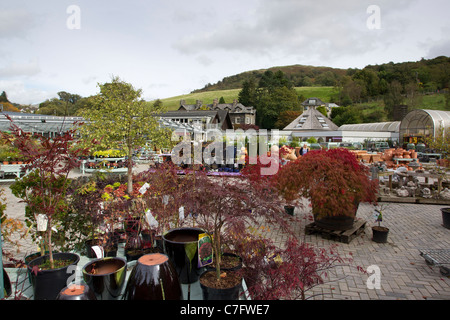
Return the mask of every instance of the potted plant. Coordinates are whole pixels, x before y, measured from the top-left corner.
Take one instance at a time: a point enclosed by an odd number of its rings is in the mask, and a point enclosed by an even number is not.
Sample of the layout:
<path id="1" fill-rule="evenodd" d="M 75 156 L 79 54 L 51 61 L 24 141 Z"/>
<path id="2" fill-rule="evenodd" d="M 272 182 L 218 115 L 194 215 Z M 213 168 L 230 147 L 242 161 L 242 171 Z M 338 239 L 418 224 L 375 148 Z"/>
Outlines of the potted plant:
<path id="1" fill-rule="evenodd" d="M 448 229 L 450 229 L 450 208 L 446 207 L 448 208 L 441 208 L 442 217 L 443 221 L 443 226 Z"/>
<path id="2" fill-rule="evenodd" d="M 80 165 L 79 157 L 88 151 L 78 147 L 78 142 L 74 140 L 75 130 L 70 130 L 59 136 L 51 138 L 40 136 L 35 140 L 11 121 L 11 133 L 2 132 L 3 137 L 16 148 L 27 164 L 25 166 L 28 174 L 18 179 L 11 187 L 13 194 L 25 202 L 30 213 L 37 231 L 42 237 L 44 250 L 40 250 L 42 255 L 48 249 L 48 255 L 37 258 L 30 262 L 28 266 L 31 271 L 35 299 L 55 299 L 60 290 L 65 286 L 70 273 L 66 273 L 70 264 L 76 264 L 79 260 L 79 256 L 73 253 L 54 253 L 52 237 L 54 228 L 57 229 L 60 221 L 64 219 L 68 206 L 65 198 L 70 182 L 68 176 L 70 171 Z M 44 272 L 42 262 L 49 264 Z M 46 289 L 41 295 L 40 288 Z M 57 281 L 54 285 L 53 280 Z"/>
<path id="3" fill-rule="evenodd" d="M 247 292 L 252 300 L 305 300 L 315 296 L 308 293 L 315 287 L 328 281 L 332 281 L 329 276 L 330 270 L 345 263 L 350 266 L 352 258 L 342 258 L 334 244 L 328 248 L 319 248 L 311 244 L 301 241 L 294 237 L 289 237 L 285 244 L 282 248 L 274 246 L 270 239 L 265 239 L 263 247 L 262 245 L 255 246 L 250 244 L 250 248 L 258 248 L 257 254 L 252 254 L 252 259 L 248 260 L 250 268 L 243 268 L 246 279 L 253 279 L 248 282 Z M 363 272 L 362 268 L 357 266 L 356 269 Z"/>
<path id="4" fill-rule="evenodd" d="M 273 222 L 278 222 L 285 230 L 289 229 L 286 221 L 280 213 L 282 209 L 278 196 L 272 190 L 270 185 L 263 179 L 256 179 L 253 183 L 244 176 L 232 180 L 222 177 L 212 179 L 203 172 L 194 172 L 186 178 L 191 180 L 192 186 L 190 196 L 186 199 L 185 206 L 188 212 L 195 212 L 195 224 L 210 237 L 213 255 L 213 271 L 207 271 L 199 278 L 204 299 L 238 299 L 242 278 L 239 272 L 231 271 L 224 272 L 221 268 L 221 264 L 225 247 L 234 250 L 235 238 L 237 234 L 243 240 L 249 232 L 249 226 L 262 221 L 269 219 Z"/>
<path id="5" fill-rule="evenodd" d="M 383 214 L 384 208 L 380 206 L 380 209 L 375 209 L 375 216 L 376 220 L 375 221 L 379 224 L 376 226 L 372 226 L 373 238 L 371 239 L 375 242 L 380 243 L 386 243 L 388 238 L 389 228 L 380 225 L 383 220 Z"/>
<path id="6" fill-rule="evenodd" d="M 378 180 L 370 180 L 368 167 L 358 161 L 354 154 L 343 148 L 324 150 L 313 150 L 295 161 L 291 161 L 280 169 L 275 177 L 275 183 L 280 194 L 296 194 L 298 198 L 304 197 L 310 200 L 316 225 L 324 229 L 337 230 L 346 230 L 352 228 L 359 202 L 376 202 Z"/>

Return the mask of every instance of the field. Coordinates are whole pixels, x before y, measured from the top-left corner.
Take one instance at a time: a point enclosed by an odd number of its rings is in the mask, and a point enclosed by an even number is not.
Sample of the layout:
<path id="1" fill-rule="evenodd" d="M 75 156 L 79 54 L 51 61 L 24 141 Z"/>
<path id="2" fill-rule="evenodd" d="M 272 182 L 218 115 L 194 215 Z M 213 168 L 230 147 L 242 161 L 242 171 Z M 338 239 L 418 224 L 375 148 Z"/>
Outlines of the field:
<path id="1" fill-rule="evenodd" d="M 215 98 L 219 99 L 223 97 L 226 103 L 232 103 L 234 99 L 238 99 L 238 95 L 241 89 L 230 89 L 228 90 L 206 91 L 207 92 L 192 93 L 173 97 L 164 99 L 161 99 L 168 110 L 177 110 L 180 104 L 180 100 L 185 100 L 187 104 L 195 104 L 197 100 L 201 100 L 205 104 L 211 104 Z M 309 97 L 317 97 L 325 102 L 329 102 L 333 91 L 333 87 L 296 87 L 295 89 L 299 95 L 303 95 L 305 99 Z"/>
<path id="2" fill-rule="evenodd" d="M 223 97 L 226 103 L 232 103 L 234 99 L 238 99 L 238 96 L 240 89 L 231 89 L 227 90 L 222 90 L 193 93 L 162 99 L 161 99 L 168 110 L 174 110 L 178 109 L 181 100 L 185 100 L 187 104 L 195 104 L 197 100 L 201 100 L 203 104 L 211 104 L 215 98 L 219 99 Z M 306 99 L 310 97 L 316 97 L 325 102 L 330 102 L 333 91 L 333 87 L 296 87 L 295 89 L 300 97 L 302 96 Z M 438 94 L 423 95 L 420 104 L 418 108 L 425 109 L 446 110 L 445 105 L 445 96 L 442 92 Z M 380 112 L 384 112 L 384 103 L 382 99 L 353 105 L 364 112 L 362 113 Z"/>

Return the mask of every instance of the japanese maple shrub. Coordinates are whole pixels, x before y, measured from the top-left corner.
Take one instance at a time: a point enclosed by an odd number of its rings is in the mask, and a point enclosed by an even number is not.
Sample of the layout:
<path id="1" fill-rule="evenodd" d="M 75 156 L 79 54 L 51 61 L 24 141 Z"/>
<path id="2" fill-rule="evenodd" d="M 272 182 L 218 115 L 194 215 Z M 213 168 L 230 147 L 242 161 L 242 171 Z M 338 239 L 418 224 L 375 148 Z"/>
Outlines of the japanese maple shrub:
<path id="1" fill-rule="evenodd" d="M 2 133 L 9 143 L 18 149 L 26 164 L 25 169 L 28 173 L 17 180 L 10 187 L 14 195 L 22 199 L 26 204 L 35 225 L 39 219 L 46 221 L 46 227 L 40 231 L 44 241 L 44 246 L 49 252 L 50 267 L 54 268 L 52 235 L 53 229 L 58 227 L 58 222 L 67 211 L 68 204 L 65 198 L 70 183 L 69 172 L 80 165 L 80 156 L 87 156 L 87 148 L 80 148 L 74 137 L 76 130 L 73 129 L 53 138 L 38 135 L 34 137 L 25 132 L 10 119 L 11 123 L 10 133 Z"/>
<path id="2" fill-rule="evenodd" d="M 355 213 L 355 208 L 361 202 L 366 202 L 373 203 L 377 200 L 378 180 L 371 180 L 369 176 L 369 171 L 368 167 L 358 161 L 355 155 L 349 151 L 343 148 L 323 150 L 314 150 L 309 152 L 304 156 L 280 168 L 275 178 L 278 191 L 282 195 L 289 195 L 290 198 L 295 197 L 304 197 L 310 199 L 312 206 L 315 218 L 343 216 L 348 216 Z"/>

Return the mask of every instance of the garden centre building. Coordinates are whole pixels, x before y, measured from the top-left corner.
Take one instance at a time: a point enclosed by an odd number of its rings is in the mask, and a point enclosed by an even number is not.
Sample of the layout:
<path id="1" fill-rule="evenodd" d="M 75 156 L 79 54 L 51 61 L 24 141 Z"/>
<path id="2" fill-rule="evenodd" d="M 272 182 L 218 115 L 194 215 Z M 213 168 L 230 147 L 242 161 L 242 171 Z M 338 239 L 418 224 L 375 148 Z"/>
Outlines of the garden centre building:
<path id="1" fill-rule="evenodd" d="M 338 127 L 327 118 L 317 111 L 315 113 L 311 107 L 283 129 L 285 135 L 289 135 L 292 137 L 298 137 L 302 140 L 306 140 L 310 137 L 314 137 L 320 142 L 364 142 L 365 140 L 380 141 L 394 141 L 402 144 L 408 142 L 416 143 L 419 138 L 430 134 L 434 136 L 441 127 L 446 128 L 450 128 L 450 111 L 431 110 L 419 109 L 411 111 L 400 121 L 374 123 L 352 124 L 348 124 Z"/>

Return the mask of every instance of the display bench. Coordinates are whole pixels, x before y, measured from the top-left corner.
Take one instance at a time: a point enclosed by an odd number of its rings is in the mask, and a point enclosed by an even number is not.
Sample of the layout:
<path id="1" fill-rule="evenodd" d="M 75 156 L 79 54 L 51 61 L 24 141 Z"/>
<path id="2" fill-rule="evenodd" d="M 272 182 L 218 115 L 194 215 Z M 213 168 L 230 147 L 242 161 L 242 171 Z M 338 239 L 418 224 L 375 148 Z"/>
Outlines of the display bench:
<path id="1" fill-rule="evenodd" d="M 12 295 L 6 299 L 13 300 L 17 287 L 17 292 L 21 292 L 20 297 L 25 300 L 33 300 L 33 289 L 29 279 L 27 269 L 25 268 L 3 268 L 7 273 L 12 285 Z M 203 300 L 202 293 L 199 281 L 189 284 L 181 284 L 183 295 L 183 300 Z M 86 264 L 95 259 L 80 255 L 80 259 L 77 265 L 74 278 L 71 278 L 73 284 L 84 284 L 82 273 L 82 269 Z M 127 282 L 133 269 L 136 264 L 136 260 L 127 261 L 127 268 L 126 281 Z M 245 300 L 249 300 L 250 298 L 247 291 L 247 287 L 244 280 L 242 282 L 242 289 L 245 294 L 240 294 L 240 299 Z M 118 249 L 117 256 L 120 257 L 125 258 L 124 243 L 118 245 Z M 122 291 L 122 295 L 125 293 L 126 283 L 125 284 Z M 118 299 L 122 301 L 122 296 Z"/>
<path id="2" fill-rule="evenodd" d="M 81 174 L 98 172 L 115 173 L 126 173 L 128 169 L 126 166 L 120 166 L 122 162 L 126 161 L 126 157 L 122 157 L 118 158 L 97 158 L 85 160 L 82 160 L 80 168 Z"/>
<path id="3" fill-rule="evenodd" d="M 24 169 L 24 165 L 22 164 L 10 164 L 6 165 L 2 164 L 0 167 L 0 181 L 6 182 L 11 181 L 15 181 L 15 178 L 19 178 L 26 174 L 26 172 Z M 10 177 L 13 176 L 13 178 Z"/>

